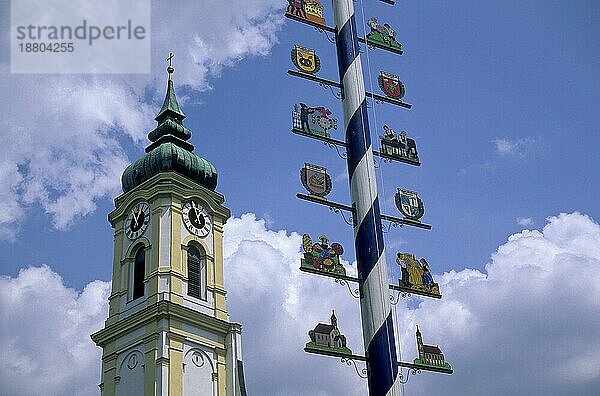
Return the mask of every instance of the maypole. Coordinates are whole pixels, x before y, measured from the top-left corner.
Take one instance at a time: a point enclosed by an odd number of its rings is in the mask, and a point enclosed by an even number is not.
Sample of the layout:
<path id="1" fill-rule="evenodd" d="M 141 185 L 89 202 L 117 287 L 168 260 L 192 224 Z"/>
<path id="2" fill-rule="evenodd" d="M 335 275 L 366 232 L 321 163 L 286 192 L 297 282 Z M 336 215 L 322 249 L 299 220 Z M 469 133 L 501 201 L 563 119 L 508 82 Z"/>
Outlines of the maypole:
<path id="1" fill-rule="evenodd" d="M 397 133 L 385 123 L 381 137 L 378 151 L 372 148 L 368 116 L 367 100 L 381 104 L 385 103 L 409 109 L 413 106 L 402 101 L 405 92 L 403 84 L 396 74 L 380 71 L 377 81 L 385 96 L 365 90 L 359 43 L 402 56 L 402 46 L 395 40 L 396 32 L 386 23 L 381 25 L 374 16 L 366 23 L 372 31 L 359 38 L 354 15 L 354 0 L 332 0 L 335 27 L 327 26 L 324 16 L 324 8 L 319 0 L 288 0 L 286 17 L 315 28 L 336 45 L 339 74 L 339 82 L 317 76 L 321 68 L 321 60 L 314 49 L 297 43 L 291 50 L 291 60 L 298 70 L 287 70 L 290 75 L 316 83 L 332 92 L 334 97 L 342 100 L 345 140 L 334 139 L 329 132 L 339 127 L 329 107 L 311 106 L 303 102 L 296 103 L 292 112 L 292 133 L 323 142 L 347 162 L 350 189 L 351 205 L 331 201 L 326 197 L 332 191 L 332 181 L 325 167 L 306 162 L 300 173 L 302 183 L 309 194 L 296 194 L 300 199 L 328 207 L 335 213 L 341 214 L 345 222 L 353 227 L 358 277 L 348 276 L 340 258 L 345 249 L 338 243 L 330 243 L 327 236 L 321 235 L 315 244 L 309 234 L 304 234 L 302 242 L 304 253 L 299 270 L 312 274 L 334 278 L 335 282 L 348 288 L 351 295 L 360 300 L 364 355 L 355 354 L 348 348 L 346 338 L 340 331 L 338 318 L 333 310 L 329 324 L 320 323 L 308 333 L 310 340 L 304 349 L 308 353 L 341 358 L 341 362 L 353 366 L 360 377 L 368 379 L 369 396 L 400 396 L 409 377 L 424 371 L 452 374 L 452 370 L 438 346 L 424 345 L 418 326 L 416 333 L 418 357 L 411 362 L 398 361 L 391 304 L 397 304 L 400 298 L 416 295 L 440 299 L 439 285 L 434 282 L 427 261 L 422 257 L 419 261 L 413 253 L 397 253 L 396 262 L 401 268 L 402 277 L 397 284 L 389 284 L 384 243 L 384 233 L 400 226 L 408 226 L 429 230 L 431 226 L 420 221 L 424 211 L 423 203 L 416 192 L 401 187 L 396 190 L 395 203 L 403 218 L 382 214 L 380 209 L 374 163 L 400 162 L 414 166 L 421 166 L 415 140 L 408 137 L 405 131 Z M 394 5 L 394 0 L 379 0 Z M 360 368 L 361 361 L 366 363 L 366 368 Z M 405 375 L 401 372 L 402 368 L 408 369 Z M 385 231 L 382 220 L 388 223 Z M 358 284 L 357 290 L 350 284 Z"/>
<path id="2" fill-rule="evenodd" d="M 347 156 L 347 164 L 354 220 L 355 249 L 357 260 L 364 348 L 366 353 L 369 390 L 369 395 L 400 395 L 394 387 L 398 372 L 394 331 L 388 288 L 388 278 L 373 156 L 372 151 L 363 74 L 355 20 L 353 0 L 332 0 L 334 17 L 336 28 L 336 42 L 339 73 L 342 91 L 342 99 Z"/>

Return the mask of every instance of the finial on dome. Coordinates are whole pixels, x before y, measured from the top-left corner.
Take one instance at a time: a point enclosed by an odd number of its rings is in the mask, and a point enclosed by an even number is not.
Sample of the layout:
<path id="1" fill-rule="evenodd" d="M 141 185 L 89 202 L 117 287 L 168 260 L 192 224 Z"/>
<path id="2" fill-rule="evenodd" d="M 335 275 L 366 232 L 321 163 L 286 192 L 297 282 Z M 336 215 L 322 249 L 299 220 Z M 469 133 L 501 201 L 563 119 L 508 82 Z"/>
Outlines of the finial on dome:
<path id="1" fill-rule="evenodd" d="M 169 65 L 167 68 L 168 75 L 169 75 L 168 79 L 171 80 L 172 80 L 172 74 L 174 71 L 175 70 L 172 65 L 172 60 L 174 56 L 174 54 L 173 52 L 169 52 L 169 56 L 167 59 L 168 63 L 169 61 Z"/>
<path id="2" fill-rule="evenodd" d="M 168 82 L 166 95 L 161 109 L 155 119 L 160 125 L 165 119 L 170 118 L 180 125 L 185 116 L 185 115 L 182 111 L 176 99 L 172 78 L 172 74 L 175 70 L 172 65 L 172 60 L 174 56 L 173 52 L 169 52 L 169 57 L 166 59 L 170 65 L 167 67 L 168 77 Z"/>

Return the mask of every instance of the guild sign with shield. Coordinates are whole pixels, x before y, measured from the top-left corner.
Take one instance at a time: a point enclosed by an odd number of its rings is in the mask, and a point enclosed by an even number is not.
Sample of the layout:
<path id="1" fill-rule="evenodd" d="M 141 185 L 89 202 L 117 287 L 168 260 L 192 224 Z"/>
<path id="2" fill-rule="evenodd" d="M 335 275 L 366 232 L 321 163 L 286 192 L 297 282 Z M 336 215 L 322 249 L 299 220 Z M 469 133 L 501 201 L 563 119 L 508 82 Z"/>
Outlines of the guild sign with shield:
<path id="1" fill-rule="evenodd" d="M 301 268 L 316 270 L 322 272 L 345 276 L 346 272 L 344 267 L 341 263 L 341 259 L 340 257 L 344 251 L 343 247 L 339 243 L 335 242 L 330 245 L 327 236 L 323 235 L 319 237 L 319 242 L 313 244 L 312 238 L 308 234 L 304 234 L 302 240 L 303 249 L 305 253 L 301 259 Z"/>
<path id="2" fill-rule="evenodd" d="M 397 52 L 402 51 L 401 45 L 395 40 L 396 32 L 386 23 L 382 25 L 378 23 L 377 19 L 373 16 L 367 23 L 371 30 L 369 34 L 367 34 L 366 39 L 367 44 L 371 44 L 382 47 L 390 49 Z"/>
<path id="3" fill-rule="evenodd" d="M 311 75 L 317 73 L 320 69 L 320 59 L 316 54 L 314 49 L 304 47 L 299 45 L 295 45 L 291 52 L 291 59 L 293 63 L 298 69 L 301 72 L 311 74 Z"/>
<path id="4" fill-rule="evenodd" d="M 287 0 L 288 4 L 286 11 L 286 15 L 294 18 L 298 18 L 309 21 L 322 26 L 325 26 L 326 24 L 323 14 L 324 7 L 319 0 Z"/>
<path id="5" fill-rule="evenodd" d="M 399 99 L 403 97 L 405 93 L 404 84 L 400 81 L 398 76 L 384 71 L 380 71 L 380 75 L 378 78 L 378 82 L 379 86 L 385 94 L 389 97 L 393 99 Z"/>
<path id="6" fill-rule="evenodd" d="M 294 104 L 294 109 L 292 113 L 293 131 L 302 133 L 306 133 L 323 137 L 330 137 L 328 130 L 333 129 L 337 129 L 337 119 L 328 117 L 333 113 L 328 109 L 322 106 L 314 107 L 310 107 L 303 103 Z"/>
<path id="7" fill-rule="evenodd" d="M 326 168 L 308 163 L 305 163 L 304 167 L 301 171 L 301 181 L 303 185 L 309 192 L 311 196 L 326 200 L 325 196 L 331 192 L 332 186 L 331 178 L 327 173 Z"/>
<path id="8" fill-rule="evenodd" d="M 399 188 L 398 189 L 395 195 L 395 202 L 397 207 L 402 214 L 407 218 L 418 221 L 422 217 L 424 213 L 424 208 L 422 200 L 418 197 L 416 192 Z"/>

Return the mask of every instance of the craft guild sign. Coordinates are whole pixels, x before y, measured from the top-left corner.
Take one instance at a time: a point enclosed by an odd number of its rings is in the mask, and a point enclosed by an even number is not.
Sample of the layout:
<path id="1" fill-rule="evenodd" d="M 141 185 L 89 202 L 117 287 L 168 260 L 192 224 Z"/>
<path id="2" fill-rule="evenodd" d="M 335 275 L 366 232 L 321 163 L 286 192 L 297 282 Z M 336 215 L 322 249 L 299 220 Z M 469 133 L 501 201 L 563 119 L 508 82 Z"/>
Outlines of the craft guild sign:
<path id="1" fill-rule="evenodd" d="M 418 221 L 423 216 L 424 212 L 424 208 L 422 200 L 418 197 L 416 192 L 399 188 L 395 196 L 395 201 L 396 205 L 399 210 L 406 218 Z"/>
<path id="2" fill-rule="evenodd" d="M 305 163 L 304 167 L 301 171 L 301 181 L 304 187 L 309 191 L 310 195 L 323 199 L 331 192 L 332 186 L 331 178 L 327 173 L 326 168 L 316 165 Z"/>
<path id="3" fill-rule="evenodd" d="M 398 76 L 381 70 L 378 78 L 378 82 L 379 86 L 385 94 L 389 97 L 393 99 L 399 99 L 403 97 L 405 93 L 404 85 L 400 80 Z"/>
<path id="4" fill-rule="evenodd" d="M 306 344 L 305 348 L 309 350 L 317 350 L 332 351 L 341 354 L 351 355 L 352 351 L 347 346 L 347 341 L 345 336 L 340 331 L 338 327 L 338 320 L 333 311 L 330 320 L 330 324 L 318 323 L 313 330 L 309 331 L 308 335 L 311 341 Z"/>
<path id="5" fill-rule="evenodd" d="M 417 347 L 419 357 L 413 360 L 413 364 L 420 366 L 426 366 L 448 370 L 451 374 L 452 370 L 450 365 L 445 360 L 443 353 L 440 348 L 436 345 L 428 345 L 423 343 L 421 332 L 420 333 L 419 329 L 417 325 L 416 335 Z"/>
<path id="6" fill-rule="evenodd" d="M 286 15 L 293 17 L 300 18 L 314 23 L 323 26 L 327 25 L 326 24 L 323 14 L 324 9 L 322 5 L 319 0 L 288 0 L 288 6 L 286 10 Z"/>
<path id="7" fill-rule="evenodd" d="M 337 243 L 333 243 L 329 245 L 327 236 L 323 235 L 319 238 L 319 242 L 313 244 L 311 237 L 307 234 L 304 234 L 302 240 L 302 244 L 304 252 L 304 256 L 301 260 L 301 267 L 333 274 L 346 276 L 346 272 L 344 267 L 341 263 L 340 256 L 343 254 L 344 250 L 341 244 Z"/>
<path id="8" fill-rule="evenodd" d="M 366 37 L 366 43 L 386 48 L 398 52 L 402 50 L 400 44 L 395 40 L 396 32 L 387 23 L 380 25 L 375 17 L 372 17 L 367 23 L 371 29 L 370 33 Z"/>
<path id="9" fill-rule="evenodd" d="M 396 263 L 401 267 L 401 278 L 399 281 L 399 286 L 406 289 L 411 289 L 410 291 L 418 292 L 423 292 L 440 295 L 439 286 L 434 280 L 427 261 L 422 257 L 419 261 L 412 253 L 397 253 Z"/>
<path id="10" fill-rule="evenodd" d="M 330 137 L 328 131 L 331 129 L 337 129 L 337 119 L 328 117 L 333 113 L 328 109 L 322 106 L 316 107 L 310 107 L 303 103 L 294 104 L 294 108 L 292 114 L 293 130 L 297 132 L 305 133 L 323 137 Z"/>
<path id="11" fill-rule="evenodd" d="M 384 134 L 380 138 L 381 146 L 380 153 L 385 156 L 403 160 L 407 160 L 416 163 L 420 163 L 417 151 L 415 139 L 407 138 L 406 132 L 402 131 L 398 134 L 386 125 L 383 126 Z"/>
<path id="12" fill-rule="evenodd" d="M 295 45 L 291 52 L 291 59 L 293 63 L 298 69 L 301 72 L 309 74 L 313 74 L 317 73 L 320 69 L 320 59 L 316 54 L 314 49 L 304 47 L 299 45 Z"/>

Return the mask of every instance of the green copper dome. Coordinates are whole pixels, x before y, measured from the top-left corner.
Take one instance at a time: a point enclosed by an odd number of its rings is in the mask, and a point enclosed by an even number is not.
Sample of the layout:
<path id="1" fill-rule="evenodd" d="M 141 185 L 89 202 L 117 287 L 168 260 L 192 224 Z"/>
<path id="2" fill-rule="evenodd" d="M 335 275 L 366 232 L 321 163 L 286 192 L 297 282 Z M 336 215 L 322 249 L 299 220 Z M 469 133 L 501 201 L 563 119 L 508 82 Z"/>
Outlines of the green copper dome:
<path id="1" fill-rule="evenodd" d="M 123 173 L 121 180 L 124 192 L 127 192 L 159 173 L 165 171 L 175 171 L 212 190 L 216 189 L 217 181 L 217 172 L 215 167 L 207 160 L 193 153 L 194 146 L 186 141 L 191 137 L 191 131 L 181 124 L 185 117 L 177 101 L 171 76 L 174 69 L 169 67 L 169 80 L 165 99 L 162 107 L 155 119 L 158 123 L 157 127 L 148 134 L 148 138 L 152 143 L 145 149 L 146 153 L 143 157 L 128 166 Z"/>

